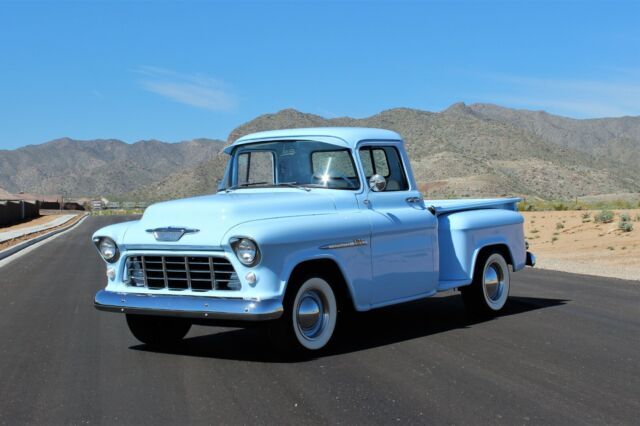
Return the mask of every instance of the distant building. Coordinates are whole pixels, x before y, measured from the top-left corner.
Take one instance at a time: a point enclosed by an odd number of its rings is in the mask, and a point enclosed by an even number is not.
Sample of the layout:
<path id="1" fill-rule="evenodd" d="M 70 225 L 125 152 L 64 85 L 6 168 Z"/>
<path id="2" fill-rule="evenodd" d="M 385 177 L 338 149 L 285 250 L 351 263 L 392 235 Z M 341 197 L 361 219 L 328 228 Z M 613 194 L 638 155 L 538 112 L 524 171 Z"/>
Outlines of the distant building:
<path id="1" fill-rule="evenodd" d="M 103 205 L 102 200 L 92 200 L 90 204 L 92 212 L 93 211 L 98 211 L 103 209 Z"/>

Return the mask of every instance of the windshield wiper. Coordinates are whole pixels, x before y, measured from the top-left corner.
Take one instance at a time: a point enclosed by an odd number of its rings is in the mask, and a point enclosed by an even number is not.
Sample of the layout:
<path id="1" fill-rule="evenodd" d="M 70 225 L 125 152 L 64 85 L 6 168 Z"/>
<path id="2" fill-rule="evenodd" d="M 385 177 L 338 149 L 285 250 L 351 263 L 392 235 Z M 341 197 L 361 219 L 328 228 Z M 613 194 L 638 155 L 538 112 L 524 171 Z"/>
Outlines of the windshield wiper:
<path id="1" fill-rule="evenodd" d="M 282 182 L 271 184 L 268 182 L 252 182 L 250 183 L 245 183 L 238 185 L 234 185 L 230 187 L 224 189 L 225 192 L 229 192 L 236 189 L 253 186 L 262 186 L 266 188 L 273 187 L 288 187 L 300 189 L 308 192 L 312 189 L 301 185 L 296 182 Z"/>
<path id="2" fill-rule="evenodd" d="M 296 182 L 280 182 L 271 186 L 277 187 L 282 186 L 300 189 L 309 192 L 310 188 L 301 185 Z"/>
<path id="3" fill-rule="evenodd" d="M 260 185 L 265 185 L 269 183 L 267 182 L 251 182 L 249 183 L 245 183 L 237 185 L 234 185 L 224 189 L 224 191 L 228 193 L 229 192 L 233 190 L 245 187 L 255 186 Z"/>

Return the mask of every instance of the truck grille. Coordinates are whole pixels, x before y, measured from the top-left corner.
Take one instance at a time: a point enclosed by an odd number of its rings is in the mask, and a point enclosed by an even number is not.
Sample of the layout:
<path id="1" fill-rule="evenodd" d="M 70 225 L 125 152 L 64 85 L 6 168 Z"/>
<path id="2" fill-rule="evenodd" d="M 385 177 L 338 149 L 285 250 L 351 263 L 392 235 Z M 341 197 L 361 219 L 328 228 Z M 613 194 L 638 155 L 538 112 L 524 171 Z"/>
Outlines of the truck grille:
<path id="1" fill-rule="evenodd" d="M 225 257 L 197 256 L 131 256 L 126 259 L 127 275 L 127 285 L 152 289 L 187 290 L 200 291 L 223 290 L 239 290 L 241 285 L 237 275 L 231 263 Z"/>

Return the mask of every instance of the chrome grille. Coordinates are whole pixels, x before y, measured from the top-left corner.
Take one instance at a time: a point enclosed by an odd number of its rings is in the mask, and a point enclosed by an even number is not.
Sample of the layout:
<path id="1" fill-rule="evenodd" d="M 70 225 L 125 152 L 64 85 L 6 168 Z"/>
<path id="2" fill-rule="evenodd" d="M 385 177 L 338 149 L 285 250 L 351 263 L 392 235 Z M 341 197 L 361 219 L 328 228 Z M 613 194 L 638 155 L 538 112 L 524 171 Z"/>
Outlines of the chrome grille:
<path id="1" fill-rule="evenodd" d="M 217 290 L 239 290 L 241 285 L 237 275 L 231 263 L 225 257 L 197 256 L 153 256 L 143 255 L 128 257 L 126 262 L 127 272 L 127 284 L 131 286 L 157 289 L 206 291 Z"/>

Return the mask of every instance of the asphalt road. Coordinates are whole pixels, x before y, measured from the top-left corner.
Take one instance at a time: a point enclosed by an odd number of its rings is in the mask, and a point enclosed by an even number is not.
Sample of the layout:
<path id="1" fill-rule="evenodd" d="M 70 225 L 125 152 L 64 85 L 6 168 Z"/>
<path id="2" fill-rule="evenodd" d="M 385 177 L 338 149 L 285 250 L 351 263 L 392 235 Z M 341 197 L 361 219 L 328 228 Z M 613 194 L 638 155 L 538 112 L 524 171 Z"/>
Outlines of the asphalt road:
<path id="1" fill-rule="evenodd" d="M 481 322 L 466 315 L 457 292 L 414 303 L 358 315 L 342 331 L 331 355 L 303 362 L 289 362 L 275 354 L 259 329 L 194 327 L 181 347 L 171 352 L 153 351 L 131 337 L 122 315 L 95 311 L 92 296 L 104 284 L 104 267 L 89 239 L 94 229 L 119 219 L 91 217 L 74 230 L 0 268 L 0 424 L 121 424 L 290 423 L 352 423 L 550 424 L 584 423 L 637 424 L 640 417 L 640 285 L 632 282 L 529 269 L 513 276 L 511 305 L 507 313 L 496 319 Z"/>

